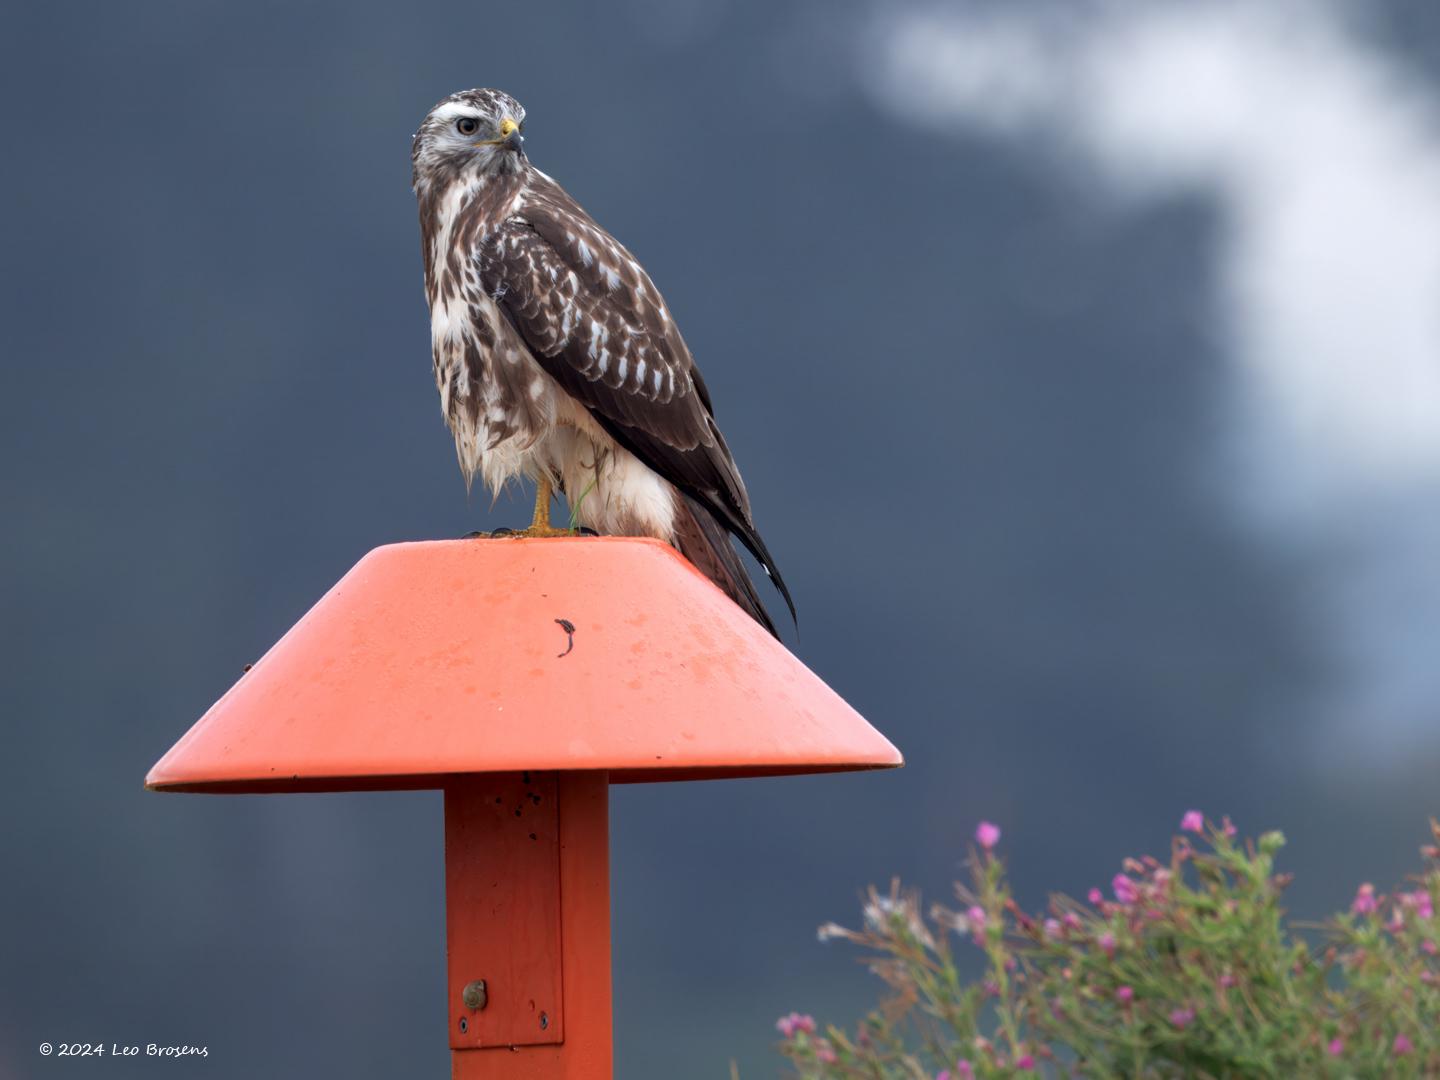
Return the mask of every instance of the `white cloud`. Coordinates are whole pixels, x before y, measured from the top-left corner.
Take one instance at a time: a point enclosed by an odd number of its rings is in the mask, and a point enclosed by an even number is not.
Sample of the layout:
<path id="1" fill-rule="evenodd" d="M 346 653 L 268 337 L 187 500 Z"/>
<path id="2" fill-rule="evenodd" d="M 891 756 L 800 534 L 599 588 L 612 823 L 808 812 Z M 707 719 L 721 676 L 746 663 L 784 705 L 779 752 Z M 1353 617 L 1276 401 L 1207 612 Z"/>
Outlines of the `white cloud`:
<path id="1" fill-rule="evenodd" d="M 1245 365 L 1277 436 L 1329 474 L 1338 469 L 1358 483 L 1440 479 L 1440 119 L 1421 85 L 1345 29 L 1327 5 L 1250 2 L 1114 5 L 1054 14 L 1013 6 L 981 13 L 971 8 L 888 14 L 871 76 L 877 99 L 940 128 L 963 126 L 1013 136 L 1046 135 L 1127 197 L 1144 198 L 1197 188 L 1217 196 L 1226 228 L 1221 287 L 1234 353 Z"/>
<path id="2" fill-rule="evenodd" d="M 1084 170 L 1120 199 L 1143 200 L 1199 190 L 1215 199 L 1221 222 L 1217 289 L 1222 339 L 1237 362 L 1235 445 L 1253 484 L 1235 495 L 1248 518 L 1288 541 L 1348 550 L 1338 585 L 1315 599 L 1349 669 L 1348 699 L 1337 704 L 1373 732 L 1430 730 L 1440 699 L 1440 668 L 1431 655 L 1440 632 L 1440 441 L 1440 110 L 1433 89 L 1345 22 L 1340 8 L 1318 0 L 1152 2 L 887 9 L 883 20 L 867 28 L 867 79 L 876 101 L 909 121 L 1039 143 Z"/>

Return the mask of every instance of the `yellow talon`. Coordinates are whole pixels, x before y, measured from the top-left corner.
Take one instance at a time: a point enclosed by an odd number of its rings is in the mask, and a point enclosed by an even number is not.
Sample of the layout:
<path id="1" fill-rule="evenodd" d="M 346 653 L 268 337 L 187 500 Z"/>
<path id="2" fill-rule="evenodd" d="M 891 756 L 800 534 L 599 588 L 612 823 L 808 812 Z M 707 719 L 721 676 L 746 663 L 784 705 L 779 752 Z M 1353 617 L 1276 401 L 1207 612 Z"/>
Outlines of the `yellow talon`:
<path id="1" fill-rule="evenodd" d="M 536 501 L 531 524 L 527 529 L 510 534 L 512 537 L 525 538 L 575 537 L 576 532 L 570 529 L 552 527 L 550 523 L 550 506 L 552 495 L 552 485 L 549 477 L 542 477 L 537 483 Z"/>

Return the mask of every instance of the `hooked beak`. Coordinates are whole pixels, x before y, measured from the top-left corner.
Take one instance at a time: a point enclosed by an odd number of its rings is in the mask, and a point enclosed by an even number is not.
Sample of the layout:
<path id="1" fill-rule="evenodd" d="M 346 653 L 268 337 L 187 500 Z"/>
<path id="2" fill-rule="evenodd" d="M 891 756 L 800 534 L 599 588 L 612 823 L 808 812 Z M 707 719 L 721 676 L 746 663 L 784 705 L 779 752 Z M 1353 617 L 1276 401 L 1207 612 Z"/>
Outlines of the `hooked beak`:
<path id="1" fill-rule="evenodd" d="M 520 133 L 519 126 L 513 119 L 506 117 L 499 126 L 499 138 L 478 142 L 474 145 L 493 145 L 516 152 L 522 152 L 524 139 Z"/>

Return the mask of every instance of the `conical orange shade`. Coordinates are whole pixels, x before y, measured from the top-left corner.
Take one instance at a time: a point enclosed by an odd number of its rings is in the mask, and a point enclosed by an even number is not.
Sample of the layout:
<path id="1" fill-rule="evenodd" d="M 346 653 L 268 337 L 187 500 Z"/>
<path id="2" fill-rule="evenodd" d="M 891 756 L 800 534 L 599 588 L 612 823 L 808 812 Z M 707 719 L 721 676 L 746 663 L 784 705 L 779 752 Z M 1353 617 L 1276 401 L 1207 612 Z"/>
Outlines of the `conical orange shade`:
<path id="1" fill-rule="evenodd" d="M 156 790 L 244 792 L 439 787 L 455 774 L 555 770 L 604 770 L 613 782 L 748 776 L 894 767 L 902 763 L 898 750 L 668 545 L 646 539 L 465 540 L 400 544 L 374 549 L 323 597 L 151 770 L 146 785 Z"/>

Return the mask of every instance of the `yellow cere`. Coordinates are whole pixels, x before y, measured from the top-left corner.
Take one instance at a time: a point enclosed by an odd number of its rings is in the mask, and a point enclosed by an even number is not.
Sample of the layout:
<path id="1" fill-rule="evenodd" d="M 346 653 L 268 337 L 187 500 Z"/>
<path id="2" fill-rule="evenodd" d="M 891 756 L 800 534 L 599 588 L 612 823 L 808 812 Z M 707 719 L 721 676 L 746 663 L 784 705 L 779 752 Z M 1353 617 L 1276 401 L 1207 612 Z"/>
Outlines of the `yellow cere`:
<path id="1" fill-rule="evenodd" d="M 499 127 L 499 132 L 502 138 L 508 138 L 513 132 L 517 130 L 518 126 L 514 120 L 507 117 L 503 119 Z"/>

